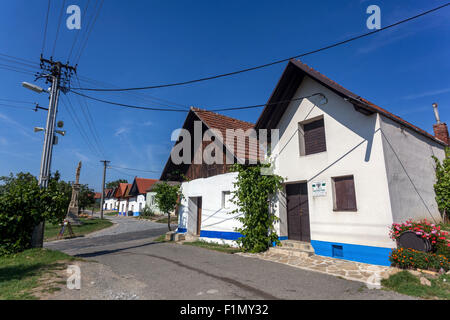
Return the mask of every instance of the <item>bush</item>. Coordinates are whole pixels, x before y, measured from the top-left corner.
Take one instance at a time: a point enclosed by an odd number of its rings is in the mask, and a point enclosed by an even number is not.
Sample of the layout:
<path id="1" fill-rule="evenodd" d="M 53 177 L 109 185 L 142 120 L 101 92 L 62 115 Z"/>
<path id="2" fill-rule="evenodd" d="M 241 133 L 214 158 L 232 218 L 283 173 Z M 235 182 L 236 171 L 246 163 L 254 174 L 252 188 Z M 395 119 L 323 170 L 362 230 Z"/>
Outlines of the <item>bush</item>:
<path id="1" fill-rule="evenodd" d="M 50 221 L 60 221 L 60 217 L 64 217 L 67 209 L 68 200 L 65 194 L 57 189 L 55 183 L 50 182 L 48 188 L 44 189 L 39 187 L 37 179 L 29 173 L 19 173 L 15 176 L 1 177 L 0 180 L 4 182 L 0 189 L 0 255 L 23 251 L 31 246 L 31 237 L 34 227 L 40 222 L 45 220 Z"/>
<path id="2" fill-rule="evenodd" d="M 155 216 L 155 214 L 152 210 L 151 208 L 146 205 L 141 212 L 140 215 L 146 217 L 151 217 Z"/>
<path id="3" fill-rule="evenodd" d="M 428 253 L 411 249 L 403 248 L 399 248 L 392 251 L 389 257 L 389 261 L 390 261 L 392 265 L 403 269 L 410 269 L 421 268 L 419 269 L 438 271 L 442 268 L 447 272 L 450 268 L 450 264 L 448 260 L 444 255 L 440 255 L 432 253 Z"/>

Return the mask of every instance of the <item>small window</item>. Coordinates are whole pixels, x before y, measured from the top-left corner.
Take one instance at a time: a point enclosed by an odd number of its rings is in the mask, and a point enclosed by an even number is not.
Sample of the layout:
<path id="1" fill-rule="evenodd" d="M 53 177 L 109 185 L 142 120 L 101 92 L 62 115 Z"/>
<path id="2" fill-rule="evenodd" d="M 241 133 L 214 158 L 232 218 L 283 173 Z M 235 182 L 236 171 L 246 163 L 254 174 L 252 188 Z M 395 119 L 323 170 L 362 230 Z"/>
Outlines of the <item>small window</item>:
<path id="1" fill-rule="evenodd" d="M 326 151 L 326 144 L 324 122 L 324 118 L 317 120 L 299 125 L 299 129 L 301 133 L 299 136 L 300 142 L 300 155 L 308 155 L 322 152 Z"/>
<path id="2" fill-rule="evenodd" d="M 337 177 L 333 178 L 334 192 L 334 211 L 356 211 L 357 209 L 356 205 L 356 201 L 354 181 L 354 176 L 344 176 L 342 177 Z"/>
<path id="3" fill-rule="evenodd" d="M 222 194 L 222 208 L 229 209 L 231 205 L 231 192 L 229 191 L 223 191 Z"/>

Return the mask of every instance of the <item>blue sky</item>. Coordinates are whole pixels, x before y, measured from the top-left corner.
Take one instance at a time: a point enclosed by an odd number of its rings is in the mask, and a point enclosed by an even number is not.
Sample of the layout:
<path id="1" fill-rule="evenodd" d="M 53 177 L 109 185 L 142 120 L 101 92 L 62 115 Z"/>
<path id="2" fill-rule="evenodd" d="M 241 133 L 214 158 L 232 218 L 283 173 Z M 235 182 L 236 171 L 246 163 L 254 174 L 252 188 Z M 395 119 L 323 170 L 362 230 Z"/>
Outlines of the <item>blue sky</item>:
<path id="1" fill-rule="evenodd" d="M 381 26 L 389 24 L 445 3 L 441 1 L 276 1 L 126 1 L 106 0 L 78 65 L 79 76 L 124 87 L 148 85 L 192 79 L 252 66 L 291 56 L 366 32 L 366 8 L 373 3 L 381 7 Z M 442 121 L 448 121 L 450 114 L 450 60 L 450 7 L 440 11 L 367 38 L 304 58 L 303 61 L 352 91 L 430 132 L 434 121 L 431 103 L 438 102 Z M 102 167 L 99 161 L 105 157 L 115 166 L 161 172 L 173 143 L 170 139 L 171 132 L 182 125 L 186 114 L 130 110 L 88 100 L 89 109 L 105 155 L 92 152 L 80 135 L 64 104 L 60 104 L 57 120 L 64 120 L 67 134 L 54 149 L 52 171 L 59 169 L 64 180 L 73 180 L 78 160 L 84 161 L 80 181 L 100 190 Z M 144 106 L 160 106 L 158 98 L 184 105 L 205 108 L 248 105 L 265 103 L 277 82 L 285 65 L 281 64 L 268 68 L 231 77 L 181 87 L 158 89 L 134 94 L 114 93 L 92 93 L 95 97 Z M 0 176 L 26 170 L 38 176 L 41 156 L 43 133 L 33 133 L 34 126 L 44 126 L 46 117 L 45 111 L 36 112 L 0 105 Z M 47 0 L 15 0 L 2 3 L 0 14 L 0 53 L 38 62 L 42 47 Z M 44 94 L 37 94 L 21 87 L 21 81 L 34 82 L 32 75 L 0 69 L 0 98 L 36 102 L 45 107 L 49 101 Z M 55 49 L 55 59 L 66 61 L 77 31 L 65 28 L 65 13 Z M 49 56 L 53 48 L 62 1 L 52 0 L 44 56 Z M 157 179 L 160 173 L 145 173 L 121 169 L 120 171 L 108 170 L 107 181 L 119 178 L 133 179 L 135 175 Z M 63 100 L 71 100 L 89 138 L 94 140 L 84 118 L 81 100 L 70 93 Z M 230 116 L 253 122 L 259 117 L 260 109 L 225 112 Z M 91 0 L 86 17 L 82 16 L 80 39 L 84 37 L 93 9 Z M 66 5 L 77 4 L 83 10 L 88 0 L 66 0 Z M 28 106 L 24 104 L 0 101 L 6 105 Z M 0 64 L 13 64 L 0 58 Z M 81 81 L 84 86 L 94 85 Z"/>

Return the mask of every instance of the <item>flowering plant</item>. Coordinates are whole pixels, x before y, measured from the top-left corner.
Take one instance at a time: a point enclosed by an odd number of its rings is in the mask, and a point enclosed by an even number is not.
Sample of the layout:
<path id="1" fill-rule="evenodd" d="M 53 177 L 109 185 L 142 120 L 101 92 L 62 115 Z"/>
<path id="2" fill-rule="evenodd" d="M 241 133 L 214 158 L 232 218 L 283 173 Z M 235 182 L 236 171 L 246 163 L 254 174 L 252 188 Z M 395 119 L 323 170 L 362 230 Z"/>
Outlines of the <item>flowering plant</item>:
<path id="1" fill-rule="evenodd" d="M 403 269 L 418 268 L 426 270 L 430 270 L 439 271 L 441 268 L 447 271 L 450 269 L 450 263 L 448 259 L 443 255 L 428 253 L 412 249 L 399 248 L 393 250 L 390 255 L 389 259 L 392 265 Z"/>
<path id="2" fill-rule="evenodd" d="M 403 223 L 393 223 L 390 229 L 390 237 L 395 241 L 397 241 L 399 237 L 403 232 L 407 231 L 411 231 L 417 233 L 415 234 L 421 237 L 421 238 L 429 240 L 434 250 L 439 247 L 445 247 L 450 248 L 450 241 L 447 237 L 449 233 L 442 230 L 441 231 L 441 227 L 431 223 L 425 219 L 421 221 L 415 221 L 409 220 Z"/>

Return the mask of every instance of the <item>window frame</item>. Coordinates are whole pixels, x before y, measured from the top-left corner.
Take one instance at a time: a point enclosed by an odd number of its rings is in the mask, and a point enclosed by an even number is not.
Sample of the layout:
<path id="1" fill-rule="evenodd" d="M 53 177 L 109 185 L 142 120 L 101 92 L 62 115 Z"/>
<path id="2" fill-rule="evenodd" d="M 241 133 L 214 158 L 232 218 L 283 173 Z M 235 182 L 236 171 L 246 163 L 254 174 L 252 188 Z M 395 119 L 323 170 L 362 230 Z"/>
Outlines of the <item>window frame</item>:
<path id="1" fill-rule="evenodd" d="M 333 211 L 336 212 L 357 212 L 358 210 L 357 200 L 356 193 L 356 189 L 355 178 L 353 174 L 347 174 L 349 175 L 336 176 L 331 178 L 332 183 L 332 187 L 333 203 Z M 336 188 L 335 179 L 348 178 L 350 177 L 352 178 L 353 186 L 353 194 L 355 206 L 354 208 L 347 208 L 349 209 L 342 208 L 338 208 L 337 205 L 337 195 Z"/>
<path id="2" fill-rule="evenodd" d="M 320 115 L 320 116 L 309 119 L 298 123 L 299 139 L 299 152 L 301 157 L 306 156 L 310 156 L 326 152 L 328 151 L 325 124 L 325 120 L 323 115 Z M 325 141 L 325 150 L 317 152 L 311 153 L 306 154 L 306 148 L 305 133 L 304 126 L 321 120 L 323 121 L 324 143 Z"/>

